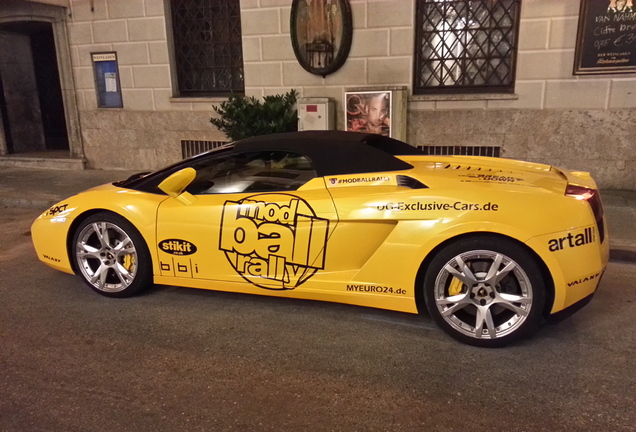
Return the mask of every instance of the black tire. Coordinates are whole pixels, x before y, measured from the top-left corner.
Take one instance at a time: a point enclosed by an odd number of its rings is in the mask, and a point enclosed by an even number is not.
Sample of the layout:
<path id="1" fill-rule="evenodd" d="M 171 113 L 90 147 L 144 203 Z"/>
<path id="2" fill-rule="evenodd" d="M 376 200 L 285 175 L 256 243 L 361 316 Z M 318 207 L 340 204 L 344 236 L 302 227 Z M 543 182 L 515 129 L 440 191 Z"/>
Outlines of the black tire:
<path id="1" fill-rule="evenodd" d="M 543 312 L 546 300 L 546 286 L 539 266 L 534 256 L 521 245 L 507 239 L 488 235 L 480 235 L 459 240 L 444 247 L 434 258 L 426 270 L 423 286 L 426 306 L 429 312 L 440 328 L 457 340 L 470 345 L 482 347 L 501 347 L 532 335 L 538 330 L 543 320 Z"/>
<path id="2" fill-rule="evenodd" d="M 74 234 L 71 249 L 71 256 L 77 274 L 81 276 L 85 283 L 99 294 L 110 297 L 129 297 L 152 285 L 153 280 L 151 255 L 143 238 L 136 228 L 124 218 L 116 214 L 108 212 L 101 212 L 90 216 L 79 225 Z"/>

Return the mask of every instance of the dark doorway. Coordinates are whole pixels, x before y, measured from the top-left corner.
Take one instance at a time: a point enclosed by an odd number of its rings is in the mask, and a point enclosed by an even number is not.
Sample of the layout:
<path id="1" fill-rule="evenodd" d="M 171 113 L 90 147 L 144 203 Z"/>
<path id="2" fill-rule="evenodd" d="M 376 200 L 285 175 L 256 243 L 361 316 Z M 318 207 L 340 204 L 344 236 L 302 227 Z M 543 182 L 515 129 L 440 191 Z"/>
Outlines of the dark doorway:
<path id="1" fill-rule="evenodd" d="M 13 145 L 8 113 L 4 93 L 4 89 L 2 81 L 2 76 L 0 73 L 0 117 L 4 131 L 5 137 L 6 149 L 7 153 L 13 153 Z"/>
<path id="2" fill-rule="evenodd" d="M 3 75 L 3 85 L 0 105 L 5 131 L 5 138 L 8 153 L 20 153 L 39 152 L 43 150 L 69 150 L 69 142 L 53 31 L 51 23 L 31 21 L 0 24 L 0 52 L 0 71 Z"/>
<path id="3" fill-rule="evenodd" d="M 43 31 L 31 34 L 31 43 L 33 59 L 45 139 L 46 150 L 69 150 L 69 144 L 64 109 L 54 38 L 51 26 Z"/>

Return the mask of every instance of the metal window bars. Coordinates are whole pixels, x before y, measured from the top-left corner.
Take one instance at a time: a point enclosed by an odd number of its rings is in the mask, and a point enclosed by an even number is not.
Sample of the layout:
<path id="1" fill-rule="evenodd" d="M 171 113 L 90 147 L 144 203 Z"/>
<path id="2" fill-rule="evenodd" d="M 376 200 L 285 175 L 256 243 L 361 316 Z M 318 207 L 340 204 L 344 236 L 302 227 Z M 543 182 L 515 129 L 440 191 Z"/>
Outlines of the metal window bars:
<path id="1" fill-rule="evenodd" d="M 418 0 L 416 10 L 416 34 L 414 72 L 414 93 L 452 93 L 513 92 L 520 8 L 521 0 Z"/>
<path id="2" fill-rule="evenodd" d="M 183 96 L 199 96 L 235 93 L 244 94 L 244 80 L 240 9 L 239 0 L 170 0 L 176 69 L 179 92 Z"/>

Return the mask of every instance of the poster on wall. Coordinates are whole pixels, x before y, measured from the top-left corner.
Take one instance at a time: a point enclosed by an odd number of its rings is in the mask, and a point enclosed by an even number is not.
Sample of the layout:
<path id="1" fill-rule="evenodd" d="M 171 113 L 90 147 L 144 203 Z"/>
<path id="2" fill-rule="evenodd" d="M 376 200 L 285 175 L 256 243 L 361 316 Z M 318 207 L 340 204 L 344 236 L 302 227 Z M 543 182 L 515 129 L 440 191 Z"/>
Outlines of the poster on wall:
<path id="1" fill-rule="evenodd" d="M 91 57 L 93 64 L 95 83 L 97 94 L 97 103 L 99 108 L 123 108 L 122 94 L 119 79 L 119 75 L 116 52 L 103 52 L 101 53 L 91 53 Z"/>
<path id="2" fill-rule="evenodd" d="M 388 90 L 380 90 L 378 91 L 357 91 L 345 92 L 345 106 L 346 130 L 349 131 L 374 133 L 385 136 L 394 137 L 392 133 L 391 120 L 393 116 L 392 107 L 392 91 Z"/>
<path id="3" fill-rule="evenodd" d="M 583 74 L 628 73 L 636 72 L 636 4 L 636 0 L 582 0 L 579 19 L 574 68 L 574 75 Z"/>

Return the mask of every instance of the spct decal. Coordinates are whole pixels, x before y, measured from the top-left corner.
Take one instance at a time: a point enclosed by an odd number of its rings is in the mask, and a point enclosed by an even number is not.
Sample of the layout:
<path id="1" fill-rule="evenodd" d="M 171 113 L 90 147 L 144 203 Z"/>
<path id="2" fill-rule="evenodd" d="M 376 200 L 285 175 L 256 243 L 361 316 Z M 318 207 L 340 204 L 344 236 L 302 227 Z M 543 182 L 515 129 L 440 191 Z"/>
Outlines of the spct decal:
<path id="1" fill-rule="evenodd" d="M 329 223 L 327 219 L 319 218 L 306 201 L 296 196 L 284 194 L 259 194 L 237 201 L 225 201 L 221 224 L 220 249 L 224 251 L 228 260 L 237 273 L 251 283 L 261 288 L 281 290 L 288 290 L 296 288 L 313 276 L 317 270 L 324 268 L 325 254 Z"/>
<path id="2" fill-rule="evenodd" d="M 54 206 L 49 209 L 45 214 L 47 216 L 53 216 L 66 210 L 68 206 L 68 204 L 62 204 L 60 205 Z"/>

